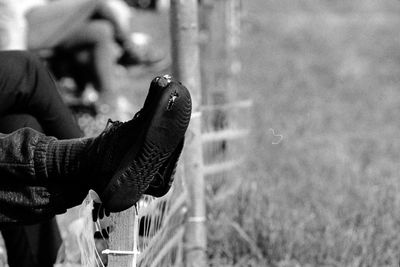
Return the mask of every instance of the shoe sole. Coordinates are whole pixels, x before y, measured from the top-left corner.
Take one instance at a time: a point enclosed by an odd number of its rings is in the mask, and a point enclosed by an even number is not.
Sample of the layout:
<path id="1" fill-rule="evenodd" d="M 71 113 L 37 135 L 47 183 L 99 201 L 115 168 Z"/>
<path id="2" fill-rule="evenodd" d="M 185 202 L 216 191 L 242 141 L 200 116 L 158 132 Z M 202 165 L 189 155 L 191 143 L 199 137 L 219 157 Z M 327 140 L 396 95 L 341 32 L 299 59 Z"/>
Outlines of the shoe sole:
<path id="1" fill-rule="evenodd" d="M 184 143 L 183 137 L 181 141 L 178 145 L 171 156 L 168 159 L 160 168 L 158 172 L 151 183 L 147 189 L 144 194 L 150 195 L 156 197 L 161 197 L 167 194 L 172 185 L 176 168 Z"/>
<path id="2" fill-rule="evenodd" d="M 165 86 L 161 82 L 157 83 L 156 78 L 151 84 L 148 96 L 146 99 L 143 110 L 144 121 L 149 123 L 143 127 L 140 137 L 134 143 L 125 155 L 115 173 L 101 195 L 103 202 L 105 208 L 111 212 L 118 212 L 126 209 L 134 205 L 149 185 L 161 166 L 166 163 L 184 136 L 190 120 L 191 110 L 191 101 L 190 94 L 187 89 L 178 82 L 172 81 Z"/>

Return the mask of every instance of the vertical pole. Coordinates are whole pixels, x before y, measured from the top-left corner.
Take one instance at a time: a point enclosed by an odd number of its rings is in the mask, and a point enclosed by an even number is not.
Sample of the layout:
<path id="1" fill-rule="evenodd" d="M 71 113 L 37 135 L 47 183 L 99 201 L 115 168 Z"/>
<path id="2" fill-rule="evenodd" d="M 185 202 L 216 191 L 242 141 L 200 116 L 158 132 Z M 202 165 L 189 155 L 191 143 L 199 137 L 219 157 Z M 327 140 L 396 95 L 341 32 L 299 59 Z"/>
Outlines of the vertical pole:
<path id="1" fill-rule="evenodd" d="M 185 266 L 207 266 L 206 255 L 206 240 L 204 185 L 203 166 L 201 136 L 201 115 L 200 111 L 201 99 L 200 63 L 199 52 L 198 5 L 198 0 L 171 0 L 171 27 L 172 45 L 173 73 L 174 77 L 181 81 L 190 90 L 192 97 L 192 106 L 193 114 L 186 137 L 185 151 L 183 156 L 184 162 L 184 181 L 189 194 L 188 216 L 184 239 L 184 258 Z"/>
<path id="2" fill-rule="evenodd" d="M 202 0 L 201 4 L 199 7 L 199 21 L 200 43 L 199 45 L 200 49 L 200 64 L 201 74 L 202 96 L 202 104 L 206 105 L 210 104 L 210 88 L 215 88 L 215 63 L 216 59 L 215 54 L 215 45 L 216 41 L 212 33 L 216 30 L 214 29 L 215 21 L 215 7 L 214 0 Z"/>
<path id="3" fill-rule="evenodd" d="M 114 224 L 114 230 L 110 234 L 109 245 L 110 249 L 120 251 L 136 251 L 136 239 L 135 232 L 136 208 L 132 207 L 128 209 L 119 213 L 112 213 L 111 218 Z M 108 267 L 136 267 L 136 255 L 114 255 L 110 254 L 108 257 Z"/>
<path id="4" fill-rule="evenodd" d="M 171 0 L 171 27 L 172 47 L 173 69 L 173 76 L 183 82 L 189 88 L 192 95 L 193 105 L 193 110 L 197 111 L 200 105 L 201 96 L 200 71 L 199 45 L 198 26 L 198 8 L 196 0 Z"/>

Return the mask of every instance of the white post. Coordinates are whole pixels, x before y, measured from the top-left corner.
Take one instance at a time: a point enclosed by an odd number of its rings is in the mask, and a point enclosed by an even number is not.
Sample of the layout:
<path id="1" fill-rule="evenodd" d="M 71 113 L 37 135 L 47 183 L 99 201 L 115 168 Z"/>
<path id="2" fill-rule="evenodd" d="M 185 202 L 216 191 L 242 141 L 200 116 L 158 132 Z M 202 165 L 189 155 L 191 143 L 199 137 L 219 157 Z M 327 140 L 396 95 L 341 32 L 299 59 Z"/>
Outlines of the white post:
<path id="1" fill-rule="evenodd" d="M 174 77 L 181 81 L 189 90 L 192 96 L 192 108 L 193 116 L 187 132 L 185 148 L 183 157 L 184 161 L 184 180 L 188 193 L 189 202 L 188 207 L 188 215 L 184 238 L 184 258 L 185 266 L 207 266 L 206 253 L 207 240 L 206 236 L 205 219 L 206 215 L 204 193 L 204 184 L 201 133 L 201 115 L 200 111 L 201 99 L 201 82 L 200 69 L 199 46 L 198 11 L 198 0 L 171 0 L 171 25 L 173 68 L 173 73 Z"/>

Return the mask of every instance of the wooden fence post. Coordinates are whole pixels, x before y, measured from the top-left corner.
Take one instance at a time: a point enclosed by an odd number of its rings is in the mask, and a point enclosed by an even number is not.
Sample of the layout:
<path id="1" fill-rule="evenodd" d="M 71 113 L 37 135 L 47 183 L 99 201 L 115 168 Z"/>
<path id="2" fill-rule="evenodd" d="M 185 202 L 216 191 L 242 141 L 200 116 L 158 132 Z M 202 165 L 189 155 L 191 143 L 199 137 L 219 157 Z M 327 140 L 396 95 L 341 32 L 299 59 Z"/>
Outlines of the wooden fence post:
<path id="1" fill-rule="evenodd" d="M 190 90 L 192 97 L 192 104 L 193 116 L 187 132 L 186 139 L 185 149 L 183 157 L 184 167 L 184 182 L 188 192 L 188 215 L 184 238 L 184 258 L 185 266 L 207 266 L 206 253 L 207 240 L 206 235 L 205 221 L 206 215 L 204 193 L 204 183 L 201 134 L 201 114 L 200 110 L 201 100 L 201 80 L 200 69 L 199 46 L 198 11 L 198 0 L 171 0 L 171 27 L 172 47 L 173 69 L 173 76 L 179 80 Z"/>

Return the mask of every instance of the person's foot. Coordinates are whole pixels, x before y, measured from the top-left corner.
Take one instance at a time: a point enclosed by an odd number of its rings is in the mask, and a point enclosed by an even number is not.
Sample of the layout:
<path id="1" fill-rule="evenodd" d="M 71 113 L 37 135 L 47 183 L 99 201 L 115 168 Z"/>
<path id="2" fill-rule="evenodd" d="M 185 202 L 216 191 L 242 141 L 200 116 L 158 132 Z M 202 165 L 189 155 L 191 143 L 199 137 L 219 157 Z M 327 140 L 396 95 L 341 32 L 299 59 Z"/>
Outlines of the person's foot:
<path id="1" fill-rule="evenodd" d="M 149 185 L 148 189 L 143 193 L 145 194 L 157 197 L 162 197 L 168 192 L 171 187 L 173 182 L 178 160 L 182 151 L 184 143 L 183 137 L 181 141 L 178 145 L 170 157 L 164 163 L 159 169 L 154 178 Z"/>
<path id="2" fill-rule="evenodd" d="M 148 95 L 142 108 L 133 119 L 125 123 L 117 122 L 111 122 L 103 133 L 92 141 L 88 149 L 87 158 L 92 187 L 99 195 L 104 207 L 111 212 L 117 212 L 127 209 L 136 203 L 143 193 L 158 196 L 164 195 L 170 188 L 176 163 L 183 145 L 184 135 L 188 126 L 191 114 L 191 99 L 189 91 L 178 82 L 174 81 L 168 76 L 155 78 L 151 83 Z"/>

